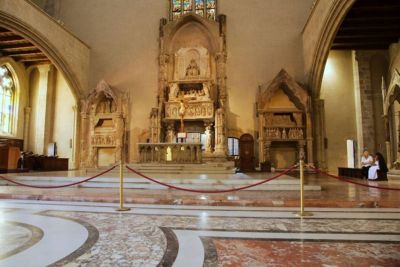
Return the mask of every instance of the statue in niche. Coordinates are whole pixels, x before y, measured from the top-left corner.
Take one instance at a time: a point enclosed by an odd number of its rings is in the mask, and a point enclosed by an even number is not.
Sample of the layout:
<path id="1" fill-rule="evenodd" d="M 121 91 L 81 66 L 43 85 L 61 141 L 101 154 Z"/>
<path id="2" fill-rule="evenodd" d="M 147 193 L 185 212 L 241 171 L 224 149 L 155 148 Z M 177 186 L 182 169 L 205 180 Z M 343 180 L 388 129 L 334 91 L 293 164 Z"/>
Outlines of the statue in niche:
<path id="1" fill-rule="evenodd" d="M 287 134 L 285 129 L 283 129 L 282 134 L 282 139 L 287 139 Z"/>
<path id="2" fill-rule="evenodd" d="M 176 83 L 172 83 L 170 86 L 169 96 L 167 97 L 169 97 L 169 101 L 170 101 L 176 98 L 178 94 L 179 90 L 178 85 Z"/>
<path id="3" fill-rule="evenodd" d="M 186 77 L 195 77 L 200 75 L 200 69 L 195 59 L 191 59 L 191 60 L 187 68 L 186 69 Z"/>
<path id="4" fill-rule="evenodd" d="M 169 124 L 167 127 L 167 143 L 174 143 L 175 139 L 174 128 L 173 124 Z"/>
<path id="5" fill-rule="evenodd" d="M 105 99 L 101 101 L 98 105 L 97 109 L 97 113 L 112 113 L 116 111 L 116 105 L 112 98 L 105 98 Z"/>

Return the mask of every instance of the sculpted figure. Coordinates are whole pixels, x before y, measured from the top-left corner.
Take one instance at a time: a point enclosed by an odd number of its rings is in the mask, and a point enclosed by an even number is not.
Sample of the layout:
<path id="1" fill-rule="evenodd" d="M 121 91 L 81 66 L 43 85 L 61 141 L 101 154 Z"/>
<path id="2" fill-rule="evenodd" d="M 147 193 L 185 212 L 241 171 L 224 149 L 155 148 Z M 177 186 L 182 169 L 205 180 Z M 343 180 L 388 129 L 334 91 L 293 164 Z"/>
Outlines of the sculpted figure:
<path id="1" fill-rule="evenodd" d="M 186 77 L 200 76 L 200 69 L 195 59 L 192 59 L 189 64 L 187 68 L 186 69 Z"/>

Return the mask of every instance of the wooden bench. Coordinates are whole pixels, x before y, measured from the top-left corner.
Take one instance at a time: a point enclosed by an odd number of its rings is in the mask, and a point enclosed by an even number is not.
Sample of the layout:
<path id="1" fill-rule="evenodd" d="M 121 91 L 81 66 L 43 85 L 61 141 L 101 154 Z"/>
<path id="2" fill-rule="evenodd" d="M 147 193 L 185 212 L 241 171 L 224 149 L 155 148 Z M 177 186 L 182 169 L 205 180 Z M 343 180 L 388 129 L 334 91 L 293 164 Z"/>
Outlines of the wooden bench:
<path id="1" fill-rule="evenodd" d="M 338 176 L 342 177 L 346 177 L 357 178 L 362 179 L 363 177 L 361 168 L 354 168 L 342 167 L 338 167 Z M 383 172 L 379 170 L 378 171 L 378 180 L 387 180 L 387 172 Z"/>

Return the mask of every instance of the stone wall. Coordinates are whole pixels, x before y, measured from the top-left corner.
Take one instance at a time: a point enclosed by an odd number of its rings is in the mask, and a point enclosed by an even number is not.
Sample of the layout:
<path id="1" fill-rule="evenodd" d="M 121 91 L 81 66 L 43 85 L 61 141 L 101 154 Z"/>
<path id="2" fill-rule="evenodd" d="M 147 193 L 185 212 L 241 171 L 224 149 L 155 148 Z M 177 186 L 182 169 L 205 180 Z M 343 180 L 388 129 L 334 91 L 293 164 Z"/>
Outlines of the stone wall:
<path id="1" fill-rule="evenodd" d="M 324 101 L 325 113 L 325 121 L 327 145 L 326 150 L 326 163 L 329 170 L 335 173 L 338 166 L 347 166 L 347 156 L 346 139 L 357 140 L 356 114 L 355 93 L 356 89 L 354 85 L 353 74 L 352 51 L 331 51 L 329 55 L 323 78 L 321 89 L 321 97 Z"/>
<path id="2" fill-rule="evenodd" d="M 64 1 L 56 0 L 59 13 L 57 18 L 63 22 L 65 27 L 91 47 L 91 63 L 88 90 L 93 89 L 99 80 L 104 79 L 114 88 L 130 92 L 131 104 L 129 114 L 130 118 L 129 139 L 130 160 L 136 160 L 137 143 L 146 140 L 150 107 L 156 105 L 158 72 L 157 63 L 159 18 L 168 17 L 168 1 L 154 0 L 121 0 L 117 1 L 99 0 L 72 0 Z M 256 121 L 254 103 L 258 85 L 269 82 L 283 67 L 300 82 L 304 82 L 301 30 L 307 19 L 313 0 L 296 1 L 290 0 L 273 1 L 253 0 L 242 1 L 218 0 L 218 13 L 227 15 L 227 88 L 230 113 L 228 119 L 229 133 L 250 133 L 255 136 Z"/>

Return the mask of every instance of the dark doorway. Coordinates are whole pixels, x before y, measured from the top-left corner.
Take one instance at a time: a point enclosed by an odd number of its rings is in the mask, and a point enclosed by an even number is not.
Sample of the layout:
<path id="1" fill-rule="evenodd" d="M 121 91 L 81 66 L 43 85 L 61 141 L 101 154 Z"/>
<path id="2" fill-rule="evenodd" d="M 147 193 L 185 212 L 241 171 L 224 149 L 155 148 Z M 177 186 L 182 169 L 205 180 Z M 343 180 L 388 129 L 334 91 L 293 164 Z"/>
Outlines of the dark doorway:
<path id="1" fill-rule="evenodd" d="M 254 171 L 255 160 L 254 155 L 254 140 L 251 134 L 244 134 L 240 137 L 239 141 L 240 161 L 240 170 L 243 171 Z"/>

